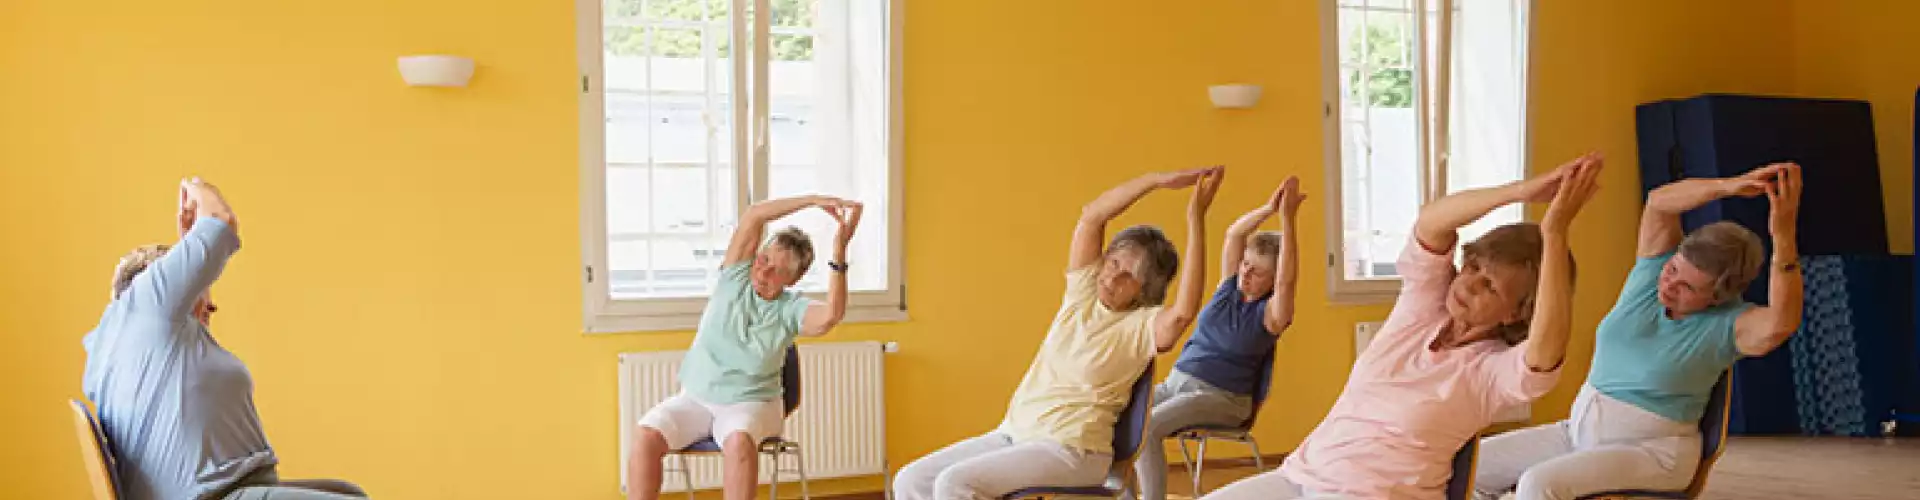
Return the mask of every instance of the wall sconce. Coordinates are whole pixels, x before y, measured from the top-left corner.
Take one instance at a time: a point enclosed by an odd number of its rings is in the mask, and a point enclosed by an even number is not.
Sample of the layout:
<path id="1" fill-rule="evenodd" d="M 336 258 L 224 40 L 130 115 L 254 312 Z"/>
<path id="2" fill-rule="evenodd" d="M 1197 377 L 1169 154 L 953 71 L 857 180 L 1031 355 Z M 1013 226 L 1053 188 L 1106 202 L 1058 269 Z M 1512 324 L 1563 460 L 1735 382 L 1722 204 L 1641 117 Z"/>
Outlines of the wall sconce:
<path id="1" fill-rule="evenodd" d="M 1262 89 L 1260 85 L 1246 84 L 1223 84 L 1210 86 L 1208 91 L 1211 102 L 1216 108 L 1225 109 L 1243 109 L 1253 107 L 1260 98 Z"/>
<path id="2" fill-rule="evenodd" d="M 411 86 L 450 87 L 465 87 L 472 76 L 475 68 L 473 60 L 468 58 L 448 55 L 414 55 L 398 57 L 398 67 L 404 81 Z"/>

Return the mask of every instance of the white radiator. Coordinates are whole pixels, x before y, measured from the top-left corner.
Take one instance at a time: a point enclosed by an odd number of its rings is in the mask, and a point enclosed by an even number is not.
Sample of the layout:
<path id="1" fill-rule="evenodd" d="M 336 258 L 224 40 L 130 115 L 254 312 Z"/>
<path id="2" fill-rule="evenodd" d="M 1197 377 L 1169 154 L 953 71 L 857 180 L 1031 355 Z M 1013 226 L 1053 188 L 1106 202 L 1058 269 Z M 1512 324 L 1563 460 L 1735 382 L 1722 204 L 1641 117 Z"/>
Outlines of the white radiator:
<path id="1" fill-rule="evenodd" d="M 1357 362 L 1359 354 L 1363 352 L 1384 323 L 1376 321 L 1356 323 L 1355 328 L 1354 358 Z M 1530 403 L 1510 408 L 1495 419 L 1495 423 L 1525 423 L 1531 419 Z"/>
<path id="2" fill-rule="evenodd" d="M 809 479 L 877 475 L 885 473 L 883 351 L 880 342 L 843 342 L 799 345 L 802 397 L 797 410 L 786 419 L 784 437 L 800 443 Z M 619 354 L 619 459 L 622 491 L 626 489 L 629 449 L 636 421 L 646 410 L 681 391 L 677 375 L 685 351 L 656 351 Z M 697 454 L 690 457 L 694 489 L 714 489 L 722 486 L 721 458 L 716 454 Z M 664 473 L 662 491 L 686 491 L 679 473 Z M 760 483 L 767 483 L 771 477 L 771 465 L 762 458 Z M 798 466 L 789 455 L 780 464 L 781 469 L 793 469 Z M 798 481 L 798 476 L 788 472 L 782 476 L 783 482 Z"/>

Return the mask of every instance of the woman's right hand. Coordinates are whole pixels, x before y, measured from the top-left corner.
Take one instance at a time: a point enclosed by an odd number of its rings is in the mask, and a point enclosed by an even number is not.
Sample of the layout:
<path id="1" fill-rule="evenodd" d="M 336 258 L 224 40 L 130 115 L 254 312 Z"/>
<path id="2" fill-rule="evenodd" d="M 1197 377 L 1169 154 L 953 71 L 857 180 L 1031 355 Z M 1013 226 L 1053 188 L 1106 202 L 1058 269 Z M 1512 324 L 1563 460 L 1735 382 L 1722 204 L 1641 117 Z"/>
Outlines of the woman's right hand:
<path id="1" fill-rule="evenodd" d="M 1541 224 L 1543 234 L 1565 236 L 1574 217 L 1599 188 L 1598 177 L 1604 166 L 1604 160 L 1595 154 L 1580 158 L 1559 180 L 1556 192 Z"/>
<path id="2" fill-rule="evenodd" d="M 178 215 L 180 232 L 184 235 L 191 227 L 194 220 L 200 217 L 212 217 L 220 219 L 232 226 L 235 222 L 231 210 L 218 188 L 198 177 L 181 180 L 180 189 L 180 210 Z"/>

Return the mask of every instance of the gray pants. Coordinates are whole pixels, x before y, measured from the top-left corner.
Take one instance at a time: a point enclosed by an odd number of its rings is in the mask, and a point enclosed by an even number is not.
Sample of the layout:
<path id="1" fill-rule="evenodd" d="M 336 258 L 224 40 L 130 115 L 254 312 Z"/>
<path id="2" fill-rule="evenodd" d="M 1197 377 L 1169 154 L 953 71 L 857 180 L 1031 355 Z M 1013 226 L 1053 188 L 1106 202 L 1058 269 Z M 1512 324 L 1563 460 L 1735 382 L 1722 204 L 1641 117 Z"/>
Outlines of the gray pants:
<path id="1" fill-rule="evenodd" d="M 1347 500 L 1348 497 L 1308 490 L 1286 478 L 1280 470 L 1273 470 L 1237 481 L 1204 496 L 1201 500 Z"/>
<path id="2" fill-rule="evenodd" d="M 1568 420 L 1507 433 L 1485 439 L 1480 446 L 1475 487 L 1480 498 L 1491 498 L 1512 488 L 1516 500 L 1571 500 L 1590 494 L 1629 489 L 1674 491 L 1687 488 L 1700 461 L 1701 439 L 1695 422 L 1677 422 L 1600 394 L 1590 386 L 1582 387 Z"/>
<path id="3" fill-rule="evenodd" d="M 345 481 L 324 479 L 310 480 L 280 480 L 275 469 L 271 467 L 251 473 L 239 486 L 221 498 L 225 500 L 359 500 L 368 498 L 367 493 L 356 485 Z"/>
<path id="4" fill-rule="evenodd" d="M 1165 500 L 1168 469 L 1164 441 L 1179 429 L 1196 425 L 1239 425 L 1252 413 L 1252 400 L 1250 396 L 1239 395 L 1219 388 L 1178 370 L 1173 370 L 1164 381 L 1155 388 L 1153 406 L 1147 430 L 1147 438 L 1134 465 L 1140 487 L 1139 498 L 1143 500 Z"/>
<path id="5" fill-rule="evenodd" d="M 1007 435 L 995 432 L 959 442 L 914 461 L 901 469 L 894 479 L 893 492 L 896 500 L 996 500 L 1007 494 L 1024 488 L 1040 486 L 1058 486 L 1069 487 L 1099 484 L 1108 474 L 1112 463 L 1112 454 L 1090 453 L 1050 441 L 1031 441 L 1016 443 Z"/>

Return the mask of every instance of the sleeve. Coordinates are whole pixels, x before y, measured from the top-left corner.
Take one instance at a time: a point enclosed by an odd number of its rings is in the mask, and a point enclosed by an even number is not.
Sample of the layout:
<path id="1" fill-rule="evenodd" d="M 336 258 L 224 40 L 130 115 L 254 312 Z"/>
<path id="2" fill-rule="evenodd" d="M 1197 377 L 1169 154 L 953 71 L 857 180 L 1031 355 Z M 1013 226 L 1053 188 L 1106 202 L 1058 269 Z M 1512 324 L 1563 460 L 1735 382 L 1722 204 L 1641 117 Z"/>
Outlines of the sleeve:
<path id="1" fill-rule="evenodd" d="M 203 295 L 220 276 L 227 262 L 240 246 L 237 236 L 227 223 L 217 218 L 201 217 L 180 241 L 135 278 L 129 287 L 141 289 L 138 301 L 143 305 L 160 307 L 171 316 L 185 315 L 199 297 Z"/>
<path id="2" fill-rule="evenodd" d="M 750 286 L 751 260 L 747 260 L 721 266 L 718 271 L 714 287 L 714 291 L 716 295 L 726 292 L 731 292 L 741 290 Z"/>
<path id="3" fill-rule="evenodd" d="M 1066 282 L 1063 303 L 1082 303 L 1096 300 L 1097 284 L 1097 270 L 1100 264 L 1096 263 L 1069 271 L 1065 274 Z"/>
<path id="4" fill-rule="evenodd" d="M 1396 270 L 1402 281 L 1400 301 L 1406 301 L 1410 298 L 1425 300 L 1435 300 L 1444 295 L 1456 271 L 1453 262 L 1454 251 L 1450 248 L 1442 253 L 1436 253 L 1424 247 L 1415 237 L 1408 236 L 1406 245 L 1396 263 Z"/>
<path id="5" fill-rule="evenodd" d="M 1741 299 L 1732 303 L 1719 306 L 1712 312 L 1714 321 L 1708 328 L 1708 333 L 1694 336 L 1702 344 L 1697 352 L 1703 352 L 1713 356 L 1713 364 L 1719 366 L 1728 366 L 1745 356 L 1738 349 L 1736 325 L 1739 316 L 1754 306 Z"/>
<path id="6" fill-rule="evenodd" d="M 1500 352 L 1491 354 L 1486 362 L 1481 364 L 1481 371 L 1486 377 L 1491 388 L 1490 394 L 1497 406 L 1515 405 L 1533 401 L 1543 396 L 1554 388 L 1557 384 L 1565 364 L 1551 371 L 1541 372 L 1533 370 L 1525 361 L 1525 347 L 1512 347 Z"/>
<path id="7" fill-rule="evenodd" d="M 800 332 L 804 326 L 805 317 L 808 309 L 816 302 L 799 294 L 795 293 L 793 299 L 786 304 L 783 312 L 783 316 L 793 332 Z"/>
<path id="8" fill-rule="evenodd" d="M 1658 280 L 1666 264 L 1675 256 L 1676 252 L 1671 251 L 1657 256 L 1636 258 L 1635 263 L 1624 284 L 1620 296 L 1624 298 L 1655 291 L 1658 285 Z"/>

